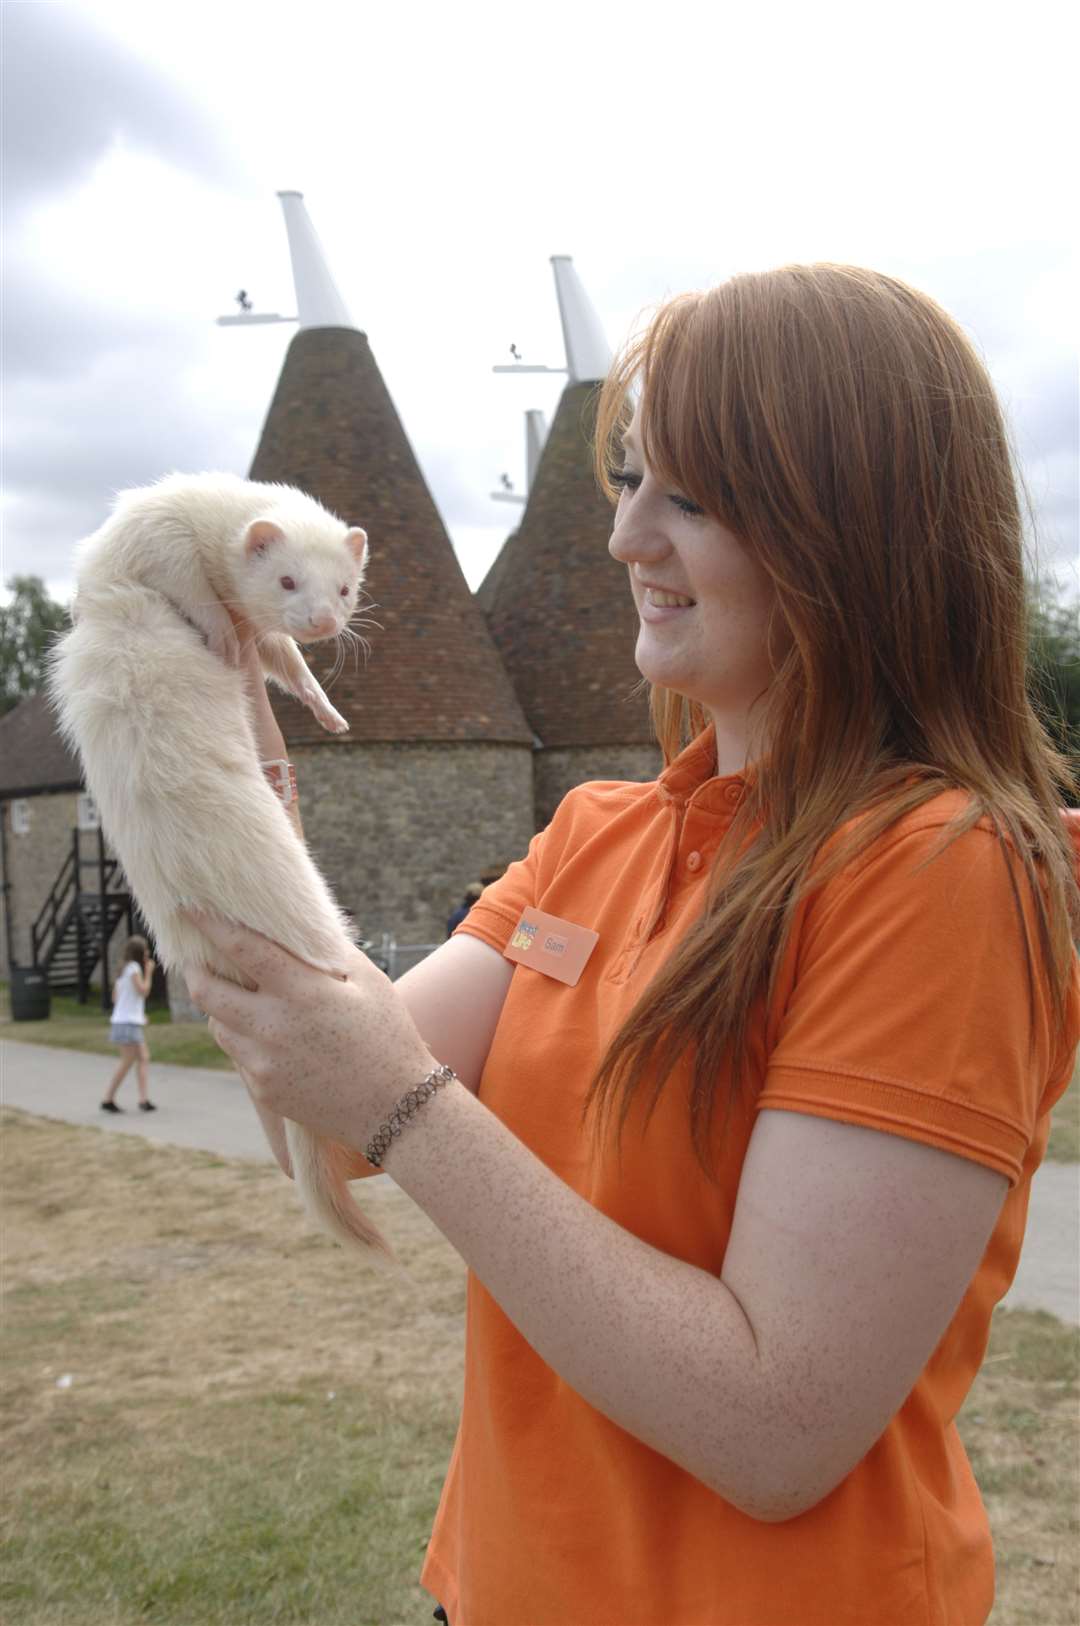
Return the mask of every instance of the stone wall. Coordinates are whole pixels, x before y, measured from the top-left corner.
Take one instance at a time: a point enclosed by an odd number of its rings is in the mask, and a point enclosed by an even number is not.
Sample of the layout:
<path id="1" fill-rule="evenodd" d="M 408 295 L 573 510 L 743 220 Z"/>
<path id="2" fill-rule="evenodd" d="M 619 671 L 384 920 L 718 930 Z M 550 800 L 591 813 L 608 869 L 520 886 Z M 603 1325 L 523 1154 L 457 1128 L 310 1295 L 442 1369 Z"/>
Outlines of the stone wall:
<path id="1" fill-rule="evenodd" d="M 32 964 L 30 931 L 70 850 L 76 819 L 77 792 L 36 795 L 27 799 L 30 827 L 26 834 L 16 834 L 12 829 L 10 801 L 5 801 L 2 806 L 9 889 L 6 899 L 10 907 L 15 964 Z M 0 976 L 9 977 L 7 921 L 0 917 Z M 0 900 L 0 912 L 6 904 Z"/>
<path id="2" fill-rule="evenodd" d="M 535 828 L 543 828 L 550 820 L 562 797 L 576 785 L 596 780 L 650 781 L 658 776 L 662 767 L 662 757 L 658 745 L 625 745 L 621 746 L 579 746 L 548 749 L 537 752 L 534 763 Z"/>
<path id="3" fill-rule="evenodd" d="M 180 971 L 174 968 L 167 975 L 167 993 L 171 1020 L 178 1022 L 196 1021 L 204 1022 L 208 1019 L 192 1002 L 184 979 Z"/>
<path id="4" fill-rule="evenodd" d="M 385 931 L 404 943 L 440 943 L 446 936 L 446 921 L 469 883 L 523 855 L 533 834 L 532 751 L 528 745 L 449 743 L 374 743 L 352 746 L 293 746 L 304 832 L 311 852 L 342 907 L 355 918 L 362 936 L 378 943 Z"/>

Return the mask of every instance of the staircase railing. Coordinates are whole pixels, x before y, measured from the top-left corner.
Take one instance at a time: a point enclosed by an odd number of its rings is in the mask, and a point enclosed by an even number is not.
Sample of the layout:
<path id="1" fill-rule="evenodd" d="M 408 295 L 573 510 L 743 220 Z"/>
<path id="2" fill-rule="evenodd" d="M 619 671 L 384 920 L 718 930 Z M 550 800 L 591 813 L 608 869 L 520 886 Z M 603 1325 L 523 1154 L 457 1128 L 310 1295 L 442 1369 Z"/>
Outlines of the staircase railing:
<path id="1" fill-rule="evenodd" d="M 133 929 L 133 900 L 126 890 L 111 886 L 121 866 L 115 857 L 107 857 L 103 832 L 98 828 L 95 857 L 83 858 L 78 827 L 72 831 L 72 846 L 30 932 L 34 964 L 52 973 L 55 958 L 70 955 L 74 938 L 77 994 L 80 1004 L 87 1001 L 92 973 L 99 960 L 102 966 L 102 1004 L 107 1009 L 110 1003 L 109 974 L 109 942 L 124 913 L 128 914 L 129 930 Z M 82 872 L 89 867 L 96 870 L 96 886 L 82 887 Z"/>
<path id="2" fill-rule="evenodd" d="M 47 965 L 47 959 L 43 951 L 51 935 L 53 949 L 61 927 L 61 923 L 66 917 L 78 891 L 79 875 L 79 832 L 77 828 L 73 830 L 73 844 L 41 910 L 31 928 L 32 966 Z"/>

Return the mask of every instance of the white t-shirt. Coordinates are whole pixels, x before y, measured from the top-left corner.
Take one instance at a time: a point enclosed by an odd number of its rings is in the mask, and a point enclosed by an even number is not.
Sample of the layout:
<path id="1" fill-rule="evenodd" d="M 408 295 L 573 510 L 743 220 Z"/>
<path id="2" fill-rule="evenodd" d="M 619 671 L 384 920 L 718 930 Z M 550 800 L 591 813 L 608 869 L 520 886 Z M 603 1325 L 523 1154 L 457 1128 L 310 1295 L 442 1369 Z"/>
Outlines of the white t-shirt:
<path id="1" fill-rule="evenodd" d="M 145 1008 L 145 997 L 139 993 L 135 985 L 134 977 L 142 975 L 142 969 L 135 961 L 128 961 L 116 980 L 114 1005 L 111 1019 L 113 1023 L 145 1025 L 146 1021 Z"/>

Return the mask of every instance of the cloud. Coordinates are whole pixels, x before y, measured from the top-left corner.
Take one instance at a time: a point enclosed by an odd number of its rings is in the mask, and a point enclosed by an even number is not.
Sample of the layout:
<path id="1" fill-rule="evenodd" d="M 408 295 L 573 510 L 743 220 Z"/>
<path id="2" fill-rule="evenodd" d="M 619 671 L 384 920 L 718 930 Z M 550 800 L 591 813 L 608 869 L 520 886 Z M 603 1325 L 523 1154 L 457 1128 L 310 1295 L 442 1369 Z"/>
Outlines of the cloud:
<path id="1" fill-rule="evenodd" d="M 33 571 L 61 590 L 70 579 L 74 544 L 104 521 L 112 495 L 120 489 L 148 483 L 173 470 L 243 467 L 251 446 L 213 412 L 199 413 L 189 393 L 173 388 L 162 392 L 160 378 L 163 365 L 169 377 L 182 377 L 182 356 L 165 357 L 160 335 L 153 350 L 153 365 L 148 365 L 149 352 L 138 345 L 112 347 L 59 393 L 46 383 L 24 387 L 17 424 L 8 426 L 6 459 L 17 471 L 17 480 L 9 481 L 5 504 L 5 528 L 19 537 L 19 569 Z"/>
<path id="2" fill-rule="evenodd" d="M 249 429 L 228 389 L 201 401 L 195 374 L 214 344 L 210 318 L 229 273 L 206 252 L 203 275 L 192 275 L 183 237 L 189 233 L 220 244 L 223 219 L 235 214 L 247 175 L 198 101 L 77 11 L 52 3 L 3 5 L 2 28 L 5 265 L 2 310 L 3 330 L 5 575 L 32 570 L 65 596 L 74 543 L 102 523 L 112 491 L 152 480 L 173 468 L 242 467 L 251 453 Z"/>
<path id="3" fill-rule="evenodd" d="M 84 15 L 62 5 L 21 3 L 2 6 L 2 136 L 4 156 L 4 205 L 8 220 L 48 195 L 67 191 L 84 182 L 118 139 L 201 176 L 218 180 L 238 174 L 236 160 L 227 150 L 208 117 L 193 98 L 93 26 Z"/>
<path id="4" fill-rule="evenodd" d="M 162 341 L 160 317 L 150 311 L 138 311 L 101 296 L 90 295 L 72 278 L 52 273 L 18 244 L 9 255 L 4 281 L 3 324 L 3 357 L 5 390 L 34 380 L 64 387 L 94 367 L 103 352 L 146 345 L 157 348 Z"/>
<path id="5" fill-rule="evenodd" d="M 408 12 L 391 12 L 376 31 L 358 14 L 314 8 L 299 35 L 255 28 L 245 7 L 173 8 L 94 0 L 83 5 L 0 2 L 5 103 L 5 574 L 30 570 L 62 583 L 73 542 L 101 522 L 111 490 L 147 482 L 172 467 L 247 470 L 291 333 L 279 328 L 215 329 L 212 322 L 243 284 L 264 310 L 295 311 L 275 186 L 302 186 L 347 305 L 371 346 L 460 556 L 487 557 L 519 514 L 488 499 L 503 469 L 524 488 L 523 409 L 541 406 L 550 420 L 562 378 L 491 376 L 513 340 L 532 362 L 559 363 L 562 349 L 548 254 L 570 251 L 615 346 L 650 303 L 687 288 L 710 286 L 741 264 L 767 266 L 787 259 L 852 258 L 912 280 L 954 313 L 985 355 L 1006 407 L 1036 507 L 1043 563 L 1065 570 L 1078 551 L 1075 364 L 1064 347 L 1076 283 L 1062 242 L 1021 240 L 1045 190 L 1056 184 L 1063 160 L 1022 108 L 1003 137 L 1032 178 L 1022 211 L 983 208 L 984 188 L 1005 186 L 986 156 L 959 190 L 937 132 L 921 154 L 916 127 L 899 119 L 860 144 L 867 173 L 829 166 L 849 137 L 857 104 L 838 96 L 826 130 L 819 128 L 820 84 L 794 56 L 766 105 L 785 110 L 735 164 L 716 169 L 731 129 L 761 127 L 760 87 L 751 73 L 718 127 L 712 101 L 688 96 L 677 31 L 657 47 L 678 59 L 679 74 L 657 78 L 647 140 L 631 140 L 631 164 L 610 181 L 598 156 L 611 151 L 610 106 L 586 96 L 571 121 L 544 121 L 562 60 L 559 30 L 541 29 L 517 62 L 500 36 L 482 35 L 447 79 L 441 33 L 456 41 L 459 21 L 443 19 L 418 58 Z M 609 84 L 637 61 L 638 39 L 595 28 Z M 510 97 L 522 129 L 545 129 L 543 142 L 500 139 L 496 127 Z M 898 72 L 883 91 L 906 109 L 909 82 Z M 1028 20 L 1024 50 L 1038 56 L 1041 37 Z M 815 184 L 789 161 L 794 141 Z M 725 47 L 740 47 L 724 18 Z"/>

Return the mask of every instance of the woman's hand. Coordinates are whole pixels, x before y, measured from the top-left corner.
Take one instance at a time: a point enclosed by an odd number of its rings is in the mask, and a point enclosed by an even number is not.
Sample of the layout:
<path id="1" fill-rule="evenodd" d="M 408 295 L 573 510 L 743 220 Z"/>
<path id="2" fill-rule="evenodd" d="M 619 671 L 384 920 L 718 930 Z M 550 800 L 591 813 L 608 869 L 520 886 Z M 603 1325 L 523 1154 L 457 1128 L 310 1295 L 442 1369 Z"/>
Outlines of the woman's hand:
<path id="1" fill-rule="evenodd" d="M 203 970 L 187 980 L 194 1002 L 209 1015 L 212 1036 L 240 1069 L 257 1106 L 306 1125 L 322 1135 L 361 1150 L 402 1095 L 437 1065 L 390 980 L 358 950 L 352 950 L 338 977 L 316 970 L 252 930 L 204 913 L 185 911 L 186 916 L 248 983 L 245 989 Z"/>
<path id="2" fill-rule="evenodd" d="M 237 633 L 240 651 L 239 668 L 244 678 L 250 702 L 257 754 L 261 763 L 288 760 L 288 751 L 267 692 L 266 677 L 252 624 L 230 609 L 229 613 Z M 295 799 L 288 805 L 287 815 L 297 835 L 303 840 L 303 832 L 297 803 Z"/>

